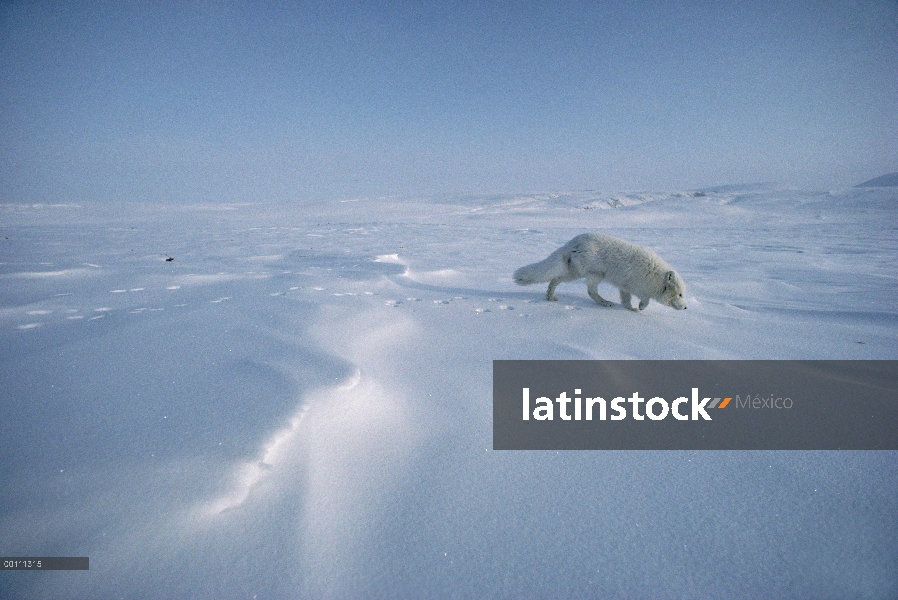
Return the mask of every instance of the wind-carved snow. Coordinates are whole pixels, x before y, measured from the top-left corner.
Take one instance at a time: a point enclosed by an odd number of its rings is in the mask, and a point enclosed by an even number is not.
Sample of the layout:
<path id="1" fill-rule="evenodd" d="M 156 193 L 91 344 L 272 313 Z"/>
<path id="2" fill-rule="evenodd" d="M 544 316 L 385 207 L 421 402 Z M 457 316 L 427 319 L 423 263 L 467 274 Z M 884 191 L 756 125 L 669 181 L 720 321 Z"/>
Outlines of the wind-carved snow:
<path id="1" fill-rule="evenodd" d="M 461 274 L 457 269 L 442 269 L 430 271 L 420 270 L 412 270 L 408 262 L 402 259 L 396 254 L 378 256 L 373 260 L 377 262 L 400 265 L 405 267 L 402 276 L 417 282 L 426 283 L 433 283 L 448 282 L 458 278 Z"/>
<path id="2" fill-rule="evenodd" d="M 306 207 L 263 205 L 224 210 L 155 211 L 154 207 L 81 207 L 77 222 L 65 222 L 66 209 L 4 211 L 0 269 L 1 448 L 9 459 L 0 500 L 0 546 L 43 556 L 72 552 L 91 556 L 91 572 L 76 579 L 3 577 L 22 597 L 109 597 L 159 589 L 159 596 L 396 597 L 459 595 L 549 596 L 560 588 L 587 596 L 750 596 L 759 585 L 777 595 L 889 597 L 895 577 L 883 556 L 895 555 L 893 453 L 492 453 L 491 366 L 494 359 L 888 359 L 898 358 L 895 188 L 823 192 L 743 186 L 658 194 L 581 192 L 357 201 Z M 689 311 L 674 311 L 653 301 L 642 313 L 596 306 L 580 281 L 558 286 L 559 302 L 545 302 L 545 289 L 516 287 L 510 276 L 586 230 L 603 232 L 653 248 L 685 278 Z M 709 566 L 707 556 L 729 557 Z"/>
<path id="3" fill-rule="evenodd" d="M 4 275 L 0 275 L 0 279 L 4 278 L 9 279 L 31 279 L 81 277 L 93 273 L 89 269 L 73 268 L 53 271 L 31 271 L 17 272 Z"/>
<path id="4" fill-rule="evenodd" d="M 406 265 L 407 263 L 399 258 L 398 254 L 390 254 L 386 255 L 380 255 L 373 259 L 377 262 L 389 263 L 393 264 Z"/>
<path id="5" fill-rule="evenodd" d="M 312 404 L 304 402 L 298 408 L 296 412 L 289 420 L 288 426 L 274 433 L 263 446 L 258 460 L 237 465 L 231 477 L 234 482 L 231 490 L 224 495 L 208 503 L 205 512 L 212 515 L 217 515 L 239 507 L 243 504 L 261 481 L 267 477 L 276 475 L 276 470 L 284 465 L 284 460 L 290 452 L 296 450 L 297 438 L 301 434 L 300 428 Z M 331 392 L 324 392 L 324 395 L 332 394 L 339 396 L 357 387 L 361 379 L 361 372 L 357 368 L 347 382 L 334 388 Z"/>

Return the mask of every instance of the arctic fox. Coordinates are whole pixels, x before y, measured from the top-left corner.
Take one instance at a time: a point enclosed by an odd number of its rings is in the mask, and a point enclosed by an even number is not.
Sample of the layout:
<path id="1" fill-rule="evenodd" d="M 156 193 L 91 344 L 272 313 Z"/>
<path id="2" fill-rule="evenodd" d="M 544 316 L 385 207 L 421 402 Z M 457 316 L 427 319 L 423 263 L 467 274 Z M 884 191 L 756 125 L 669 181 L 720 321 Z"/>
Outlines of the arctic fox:
<path id="1" fill-rule="evenodd" d="M 600 306 L 612 306 L 613 303 L 601 297 L 596 288 L 604 279 L 620 289 L 621 304 L 631 310 L 644 310 L 652 299 L 678 310 L 687 308 L 683 297 L 685 285 L 681 277 L 653 250 L 604 234 L 585 233 L 575 237 L 544 260 L 518 269 L 513 276 L 516 283 L 522 285 L 545 282 L 549 283 L 546 299 L 554 302 L 557 284 L 586 278 L 588 295 Z M 640 299 L 638 309 L 631 306 L 631 294 Z"/>

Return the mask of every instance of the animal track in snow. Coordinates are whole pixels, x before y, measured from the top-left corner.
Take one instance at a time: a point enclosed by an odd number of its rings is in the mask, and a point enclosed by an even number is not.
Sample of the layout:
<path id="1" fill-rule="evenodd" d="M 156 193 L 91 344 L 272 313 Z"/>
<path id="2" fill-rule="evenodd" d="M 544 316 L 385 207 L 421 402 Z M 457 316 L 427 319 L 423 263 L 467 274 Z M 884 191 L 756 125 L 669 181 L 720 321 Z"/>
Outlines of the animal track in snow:
<path id="1" fill-rule="evenodd" d="M 20 322 L 9 325 L 20 331 L 27 331 L 60 324 L 86 323 L 98 320 L 113 314 L 144 315 L 164 312 L 166 308 L 160 305 L 146 306 L 147 294 L 167 292 L 175 292 L 182 289 L 181 285 L 143 286 L 139 284 L 133 287 L 106 288 L 108 294 L 114 294 L 115 303 L 105 304 L 108 300 L 103 300 L 94 294 L 95 303 L 94 308 L 74 307 L 70 304 L 76 301 L 82 305 L 88 301 L 82 297 L 78 297 L 72 292 L 50 294 L 40 301 L 41 304 L 53 303 L 50 308 L 36 307 L 32 304 L 8 310 L 7 314 L 11 316 L 18 314 Z M 194 298 L 192 303 L 203 302 L 217 304 L 231 299 L 231 296 L 214 297 L 210 298 Z M 132 294 L 141 294 L 139 304 L 135 302 L 130 305 L 125 298 Z M 168 304 L 168 307 L 186 307 L 191 303 L 180 303 L 176 305 Z M 33 321 L 33 317 L 50 317 L 53 320 Z M 102 296 L 103 291 L 93 292 Z M 68 302 L 67 306 L 60 302 Z"/>

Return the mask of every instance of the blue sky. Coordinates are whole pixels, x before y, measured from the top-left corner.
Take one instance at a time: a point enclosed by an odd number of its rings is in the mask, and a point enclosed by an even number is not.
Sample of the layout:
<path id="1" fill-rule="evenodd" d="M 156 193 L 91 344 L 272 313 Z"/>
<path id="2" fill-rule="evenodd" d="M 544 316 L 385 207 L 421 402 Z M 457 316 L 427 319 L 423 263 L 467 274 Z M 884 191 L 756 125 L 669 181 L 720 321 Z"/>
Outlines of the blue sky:
<path id="1" fill-rule="evenodd" d="M 450 3 L 32 2 L 3 2 L 0 13 L 0 202 L 181 201 L 300 201 L 361 196 L 581 190 L 667 190 L 760 181 L 819 187 L 845 187 L 898 168 L 898 1 L 744 2 L 724 0 L 715 2 Z"/>

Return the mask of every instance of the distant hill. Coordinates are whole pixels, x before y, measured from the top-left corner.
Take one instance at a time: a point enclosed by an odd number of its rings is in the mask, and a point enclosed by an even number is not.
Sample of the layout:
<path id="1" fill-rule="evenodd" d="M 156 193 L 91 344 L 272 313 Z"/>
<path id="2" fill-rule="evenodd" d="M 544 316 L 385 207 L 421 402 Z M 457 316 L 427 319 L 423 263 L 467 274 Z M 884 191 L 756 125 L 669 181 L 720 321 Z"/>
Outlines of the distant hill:
<path id="1" fill-rule="evenodd" d="M 854 187 L 891 187 L 898 186 L 898 172 L 895 172 L 881 176 L 859 184 Z"/>

